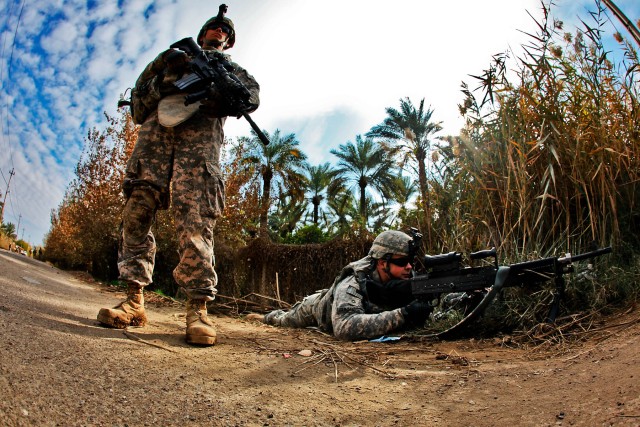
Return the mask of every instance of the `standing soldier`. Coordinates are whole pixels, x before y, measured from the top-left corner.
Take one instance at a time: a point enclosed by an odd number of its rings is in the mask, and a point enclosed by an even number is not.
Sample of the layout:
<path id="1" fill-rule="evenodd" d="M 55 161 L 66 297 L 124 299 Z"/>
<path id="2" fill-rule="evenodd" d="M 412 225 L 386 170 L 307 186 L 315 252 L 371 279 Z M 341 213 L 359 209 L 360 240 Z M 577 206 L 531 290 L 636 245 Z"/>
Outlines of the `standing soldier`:
<path id="1" fill-rule="evenodd" d="M 214 226 L 224 207 L 224 185 L 219 164 L 226 115 L 240 115 L 214 92 L 207 100 L 184 107 L 184 96 L 173 83 L 188 71 L 190 58 L 181 51 L 170 49 L 161 54 L 147 66 L 138 79 L 132 94 L 132 113 L 134 121 L 141 125 L 138 140 L 128 162 L 123 188 L 127 200 L 123 211 L 122 232 L 119 248 L 118 263 L 120 279 L 128 285 L 127 299 L 112 309 L 102 308 L 97 317 L 102 324 L 117 328 L 124 328 L 130 325 L 143 325 L 147 322 L 144 306 L 143 289 L 152 282 L 156 247 L 154 237 L 150 230 L 157 210 L 168 208 L 171 202 L 179 245 L 180 260 L 173 272 L 174 279 L 187 294 L 186 341 L 191 344 L 215 345 L 217 333 L 207 315 L 206 302 L 215 299 L 217 278 L 214 268 Z M 197 41 L 204 51 L 217 51 L 216 56 L 233 46 L 236 38 L 233 22 L 224 16 L 227 6 L 221 5 L 217 16 L 208 20 L 199 32 Z M 237 64 L 230 62 L 233 73 L 251 93 L 249 113 L 259 106 L 259 85 L 249 73 Z"/>

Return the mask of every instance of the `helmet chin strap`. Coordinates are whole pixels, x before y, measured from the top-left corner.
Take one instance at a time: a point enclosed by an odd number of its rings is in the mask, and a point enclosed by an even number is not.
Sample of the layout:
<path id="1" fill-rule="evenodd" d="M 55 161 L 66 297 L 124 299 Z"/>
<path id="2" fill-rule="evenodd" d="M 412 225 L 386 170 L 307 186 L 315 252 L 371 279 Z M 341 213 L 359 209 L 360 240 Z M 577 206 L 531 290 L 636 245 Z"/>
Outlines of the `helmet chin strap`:
<path id="1" fill-rule="evenodd" d="M 386 261 L 386 263 L 383 271 L 391 278 L 392 278 L 390 270 L 389 261 L 389 260 L 391 257 L 392 256 L 388 254 L 382 259 Z"/>
<path id="2" fill-rule="evenodd" d="M 206 48 L 212 48 L 225 50 L 224 49 L 228 41 L 228 39 L 223 41 L 220 41 L 216 39 L 210 40 L 204 38 L 203 47 Z"/>

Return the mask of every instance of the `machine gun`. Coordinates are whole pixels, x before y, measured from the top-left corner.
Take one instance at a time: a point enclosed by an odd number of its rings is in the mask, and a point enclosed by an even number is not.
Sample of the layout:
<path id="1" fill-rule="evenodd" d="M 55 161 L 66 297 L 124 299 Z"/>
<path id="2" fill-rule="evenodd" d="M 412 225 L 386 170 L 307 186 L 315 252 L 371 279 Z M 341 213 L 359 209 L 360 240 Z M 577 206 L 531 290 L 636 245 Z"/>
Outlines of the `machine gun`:
<path id="1" fill-rule="evenodd" d="M 216 51 L 203 51 L 190 36 L 170 45 L 171 49 L 178 49 L 188 54 L 192 57 L 189 63 L 191 72 L 174 83 L 177 88 L 188 93 L 185 99 L 185 105 L 189 105 L 212 96 L 215 89 L 225 100 L 231 111 L 246 119 L 262 143 L 267 146 L 270 141 L 248 114 L 252 107 L 249 101 L 251 94 L 237 76 L 232 73 L 233 67 L 223 53 Z"/>
<path id="2" fill-rule="evenodd" d="M 496 248 L 468 254 L 471 260 L 480 260 L 493 259 L 491 265 L 472 267 L 464 267 L 462 263 L 462 254 L 458 252 L 429 256 L 425 256 L 420 260 L 417 275 L 409 280 L 413 297 L 439 305 L 442 295 L 458 293 L 454 297 L 465 306 L 463 319 L 452 327 L 435 335 L 440 336 L 448 335 L 468 324 L 480 316 L 501 290 L 508 287 L 521 287 L 539 284 L 554 280 L 555 288 L 550 309 L 546 320 L 549 324 L 555 322 L 563 296 L 565 287 L 564 275 L 573 271 L 573 262 L 595 258 L 612 252 L 611 246 L 578 255 L 559 257 L 552 257 L 518 263 L 507 266 L 498 266 Z"/>

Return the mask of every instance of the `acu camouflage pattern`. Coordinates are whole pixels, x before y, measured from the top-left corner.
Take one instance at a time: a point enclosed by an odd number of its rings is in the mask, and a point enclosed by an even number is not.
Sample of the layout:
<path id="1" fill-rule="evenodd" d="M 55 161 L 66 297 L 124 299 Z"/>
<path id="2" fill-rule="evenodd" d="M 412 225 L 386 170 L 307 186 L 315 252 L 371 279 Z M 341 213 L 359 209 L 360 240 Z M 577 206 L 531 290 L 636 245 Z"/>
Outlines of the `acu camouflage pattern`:
<path id="1" fill-rule="evenodd" d="M 326 332 L 331 333 L 337 338 L 345 340 L 352 340 L 368 339 L 380 336 L 404 326 L 406 322 L 400 308 L 386 309 L 370 302 L 361 282 L 367 278 L 379 281 L 379 277 L 375 269 L 376 260 L 371 255 L 347 265 L 330 288 L 315 293 L 305 298 L 292 307 L 289 311 L 278 310 L 265 314 L 265 323 L 277 326 L 300 328 L 315 326 Z"/>
<path id="2" fill-rule="evenodd" d="M 214 270 L 214 228 L 216 220 L 224 211 L 224 183 L 219 164 L 221 147 L 224 139 L 223 126 L 226 118 L 211 108 L 197 112 L 190 120 L 171 128 L 165 128 L 159 124 L 157 111 L 152 112 L 142 125 L 131 157 L 128 162 L 123 188 L 127 200 L 123 213 L 123 223 L 118 265 L 121 280 L 143 286 L 151 283 L 155 257 L 156 247 L 151 228 L 157 209 L 167 209 L 171 203 L 179 244 L 180 261 L 173 273 L 176 283 L 184 289 L 190 299 L 213 300 L 216 293 L 217 276 Z M 257 107 L 259 103 L 259 85 L 244 69 L 234 64 L 234 72 L 252 93 L 251 103 Z"/>
<path id="3" fill-rule="evenodd" d="M 163 80 L 166 69 L 164 58 L 168 51 L 164 51 L 148 64 L 138 78 L 131 93 L 131 110 L 132 118 L 135 123 L 140 125 L 144 123 L 149 116 L 156 108 L 162 96 L 160 92 L 160 85 Z"/>
<path id="4" fill-rule="evenodd" d="M 369 256 L 378 259 L 382 259 L 386 254 L 409 255 L 410 249 L 409 244 L 412 240 L 412 237 L 400 231 L 389 230 L 381 233 L 376 237 L 369 252 Z"/>

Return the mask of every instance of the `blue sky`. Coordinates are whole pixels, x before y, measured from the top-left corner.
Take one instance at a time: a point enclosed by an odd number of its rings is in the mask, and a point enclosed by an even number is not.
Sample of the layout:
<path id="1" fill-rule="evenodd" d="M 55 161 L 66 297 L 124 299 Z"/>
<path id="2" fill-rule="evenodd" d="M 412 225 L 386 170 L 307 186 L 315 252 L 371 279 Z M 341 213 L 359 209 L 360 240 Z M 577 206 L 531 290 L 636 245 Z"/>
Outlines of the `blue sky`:
<path id="1" fill-rule="evenodd" d="M 530 14 L 539 19 L 542 12 L 538 0 L 451 0 L 440 3 L 410 0 L 227 0 L 228 14 L 237 28 L 236 46 L 228 52 L 261 83 L 261 108 L 253 114 L 254 120 L 270 133 L 279 128 L 284 133 L 295 133 L 312 164 L 335 162 L 329 151 L 365 132 L 384 119 L 386 106 L 398 107 L 400 98 L 409 97 L 416 103 L 422 99 L 434 109 L 433 119 L 444 123 L 441 135 L 457 134 L 463 122 L 456 105 L 462 101 L 460 82 L 473 82 L 468 74 L 479 74 L 489 65 L 492 55 L 511 49 L 515 51 L 528 39 L 523 33 L 537 30 Z M 205 20 L 217 13 L 219 3 L 201 0 L 2 0 L 0 78 L 0 193 L 3 198 L 11 169 L 15 171 L 7 199 L 5 222 L 20 223 L 19 237 L 40 245 L 49 227 L 50 211 L 59 205 L 83 148 L 84 138 L 90 128 L 104 126 L 104 112 L 115 115 L 118 96 L 131 86 L 145 65 L 173 42 L 187 36 L 195 37 Z M 566 32 L 580 25 L 577 16 L 591 23 L 587 10 L 595 10 L 595 0 L 556 0 L 555 15 L 566 22 Z M 231 138 L 250 134 L 247 122 L 230 118 L 225 133 Z M 636 0 L 616 0 L 616 4 L 635 22 L 640 16 L 640 3 Z M 613 33 L 615 26 L 626 36 L 621 25 L 611 16 L 613 22 L 604 29 Z"/>

